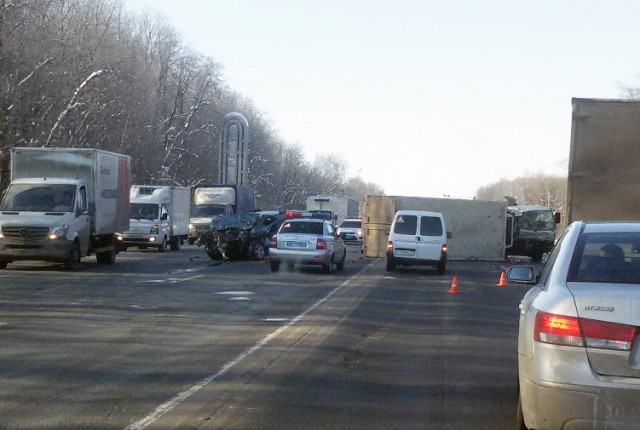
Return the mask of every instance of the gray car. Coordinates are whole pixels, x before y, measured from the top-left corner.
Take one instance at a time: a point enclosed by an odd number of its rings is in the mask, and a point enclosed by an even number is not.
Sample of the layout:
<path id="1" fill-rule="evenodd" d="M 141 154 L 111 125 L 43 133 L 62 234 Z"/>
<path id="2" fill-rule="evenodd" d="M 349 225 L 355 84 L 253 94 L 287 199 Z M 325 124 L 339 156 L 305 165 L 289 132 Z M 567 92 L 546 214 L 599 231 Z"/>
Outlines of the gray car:
<path id="1" fill-rule="evenodd" d="M 640 223 L 621 222 L 597 223 L 574 222 L 569 226 L 551 253 L 540 274 L 536 276 L 532 266 L 518 266 L 510 268 L 507 273 L 507 280 L 534 284 L 521 301 L 518 346 L 519 392 L 518 429 L 640 429 L 640 344 L 638 340 L 640 321 Z"/>
<path id="2" fill-rule="evenodd" d="M 281 263 L 286 263 L 290 271 L 298 264 L 321 265 L 326 272 L 331 272 L 334 265 L 341 271 L 344 267 L 346 256 L 346 248 L 344 242 L 337 234 L 330 221 L 316 219 L 292 219 L 284 222 L 281 226 L 276 235 L 271 238 L 269 249 L 269 259 L 272 272 L 278 271 Z"/>

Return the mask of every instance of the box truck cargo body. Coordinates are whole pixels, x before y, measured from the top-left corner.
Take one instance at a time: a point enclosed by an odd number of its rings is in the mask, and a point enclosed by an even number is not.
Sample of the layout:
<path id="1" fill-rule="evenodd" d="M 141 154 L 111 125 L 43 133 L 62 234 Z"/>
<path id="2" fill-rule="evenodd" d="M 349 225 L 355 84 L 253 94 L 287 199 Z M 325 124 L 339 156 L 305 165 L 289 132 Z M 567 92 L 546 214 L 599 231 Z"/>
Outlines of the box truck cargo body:
<path id="1" fill-rule="evenodd" d="M 11 183 L 5 193 L 0 209 L 0 267 L 4 268 L 8 263 L 18 260 L 38 260 L 62 262 L 70 269 L 78 266 L 82 257 L 95 253 L 98 261 L 102 263 L 114 263 L 116 251 L 116 233 L 129 229 L 130 156 L 94 149 L 58 148 L 13 148 L 11 154 Z"/>
<path id="2" fill-rule="evenodd" d="M 572 124 L 569 163 L 567 199 L 567 219 L 569 223 L 577 220 L 592 221 L 640 221 L 640 201 L 637 197 L 640 192 L 640 107 L 640 100 L 610 100 L 573 98 Z"/>
<path id="3" fill-rule="evenodd" d="M 359 203 L 357 200 L 343 196 L 326 196 L 320 195 L 318 196 L 311 196 L 306 199 L 306 210 L 309 212 L 330 212 L 330 217 L 335 226 L 338 226 L 344 219 L 351 218 L 357 218 L 359 215 Z"/>
<path id="4" fill-rule="evenodd" d="M 142 249 L 153 247 L 163 253 L 169 245 L 171 250 L 179 250 L 183 241 L 187 239 L 191 204 L 191 190 L 187 187 L 133 185 L 130 192 L 131 210 L 130 228 L 122 234 L 124 247 L 135 246 Z"/>
<path id="5" fill-rule="evenodd" d="M 438 212 L 443 214 L 447 230 L 452 235 L 448 242 L 447 258 L 451 260 L 477 259 L 491 261 L 504 260 L 506 231 L 506 202 L 437 198 L 370 195 L 365 197 L 363 212 L 363 252 L 366 257 L 385 258 L 386 254 L 390 227 L 397 210 L 408 210 Z"/>

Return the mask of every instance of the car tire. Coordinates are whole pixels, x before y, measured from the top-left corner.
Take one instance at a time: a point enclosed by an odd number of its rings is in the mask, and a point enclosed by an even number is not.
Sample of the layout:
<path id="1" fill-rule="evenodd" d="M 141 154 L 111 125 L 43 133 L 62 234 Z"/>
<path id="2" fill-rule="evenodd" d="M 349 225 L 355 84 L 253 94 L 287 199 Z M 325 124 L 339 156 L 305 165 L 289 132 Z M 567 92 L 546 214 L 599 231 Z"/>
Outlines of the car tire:
<path id="1" fill-rule="evenodd" d="M 334 261 L 334 257 L 332 254 L 329 263 L 325 265 L 323 265 L 323 269 L 325 273 L 330 274 L 331 274 L 333 270 Z"/>
<path id="2" fill-rule="evenodd" d="M 343 254 L 343 256 L 340 262 L 336 264 L 336 267 L 338 271 L 342 271 L 344 268 L 346 260 L 346 249 Z"/>
<path id="3" fill-rule="evenodd" d="M 264 244 L 259 241 L 253 241 L 250 246 L 250 254 L 251 258 L 252 258 L 259 261 L 264 259 L 266 255 L 266 250 Z"/>
<path id="4" fill-rule="evenodd" d="M 270 265 L 271 272 L 278 272 L 280 268 L 280 264 L 281 263 L 272 261 L 271 260 Z"/>
<path id="5" fill-rule="evenodd" d="M 222 254 L 216 249 L 218 248 L 211 249 L 213 248 L 207 248 L 206 250 L 207 254 L 210 258 L 214 260 L 218 260 L 222 259 Z"/>
<path id="6" fill-rule="evenodd" d="M 167 248 L 167 241 L 166 237 L 163 237 L 163 241 L 161 243 L 158 247 L 158 252 L 165 252 Z"/>
<path id="7" fill-rule="evenodd" d="M 392 260 L 388 259 L 387 258 L 386 266 L 386 270 L 387 272 L 391 272 L 395 271 L 396 267 L 395 263 Z"/>
<path id="8" fill-rule="evenodd" d="M 74 242 L 65 261 L 64 262 L 64 266 L 65 270 L 69 270 L 69 271 L 78 269 L 80 266 L 80 262 L 81 258 L 79 246 L 77 242 Z"/>
<path id="9" fill-rule="evenodd" d="M 530 430 L 526 425 L 524 421 L 523 413 L 522 412 L 522 407 L 521 398 L 518 394 L 518 401 L 516 419 L 516 430 Z"/>

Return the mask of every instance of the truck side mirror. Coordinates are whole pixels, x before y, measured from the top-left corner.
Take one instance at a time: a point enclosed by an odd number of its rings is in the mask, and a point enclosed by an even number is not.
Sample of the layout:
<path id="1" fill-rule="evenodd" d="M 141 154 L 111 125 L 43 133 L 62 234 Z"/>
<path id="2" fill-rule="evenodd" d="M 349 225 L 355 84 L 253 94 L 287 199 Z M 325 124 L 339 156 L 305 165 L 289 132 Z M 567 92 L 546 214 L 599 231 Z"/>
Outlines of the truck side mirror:
<path id="1" fill-rule="evenodd" d="M 446 235 L 447 235 L 447 239 L 451 239 L 452 238 L 452 234 L 451 232 L 447 232 Z"/>
<path id="2" fill-rule="evenodd" d="M 161 216 L 161 221 L 166 221 L 168 219 L 168 215 L 167 213 L 163 213 Z"/>
<path id="3" fill-rule="evenodd" d="M 561 220 L 561 213 L 559 212 L 554 212 L 553 216 L 556 224 L 559 224 Z"/>
<path id="4" fill-rule="evenodd" d="M 386 229 L 385 232 L 386 235 L 389 235 L 390 233 L 390 229 Z"/>

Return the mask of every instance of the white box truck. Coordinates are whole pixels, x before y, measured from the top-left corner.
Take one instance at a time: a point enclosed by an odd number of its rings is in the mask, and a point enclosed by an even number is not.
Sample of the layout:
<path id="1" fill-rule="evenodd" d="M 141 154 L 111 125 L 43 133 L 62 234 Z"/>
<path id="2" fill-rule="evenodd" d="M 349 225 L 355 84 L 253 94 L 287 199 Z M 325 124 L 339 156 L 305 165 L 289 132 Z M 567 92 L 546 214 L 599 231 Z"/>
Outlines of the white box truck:
<path id="1" fill-rule="evenodd" d="M 123 246 L 125 250 L 130 246 L 135 246 L 142 250 L 151 247 L 157 248 L 159 252 L 164 252 L 168 246 L 175 251 L 179 250 L 182 242 L 188 238 L 188 233 L 191 193 L 190 188 L 185 187 L 136 185 L 132 185 L 130 193 L 131 211 L 130 228 L 122 234 Z"/>
<path id="2" fill-rule="evenodd" d="M 130 156 L 94 149 L 64 148 L 14 148 L 11 152 L 11 180 L 0 205 L 0 268 L 6 268 L 7 264 L 19 260 L 36 260 L 62 262 L 68 270 L 79 267 L 81 258 L 95 253 L 98 262 L 110 264 L 116 260 L 116 233 L 129 229 Z"/>
<path id="3" fill-rule="evenodd" d="M 359 215 L 359 203 L 357 200 L 344 196 L 326 196 L 320 195 L 318 196 L 311 196 L 306 199 L 306 211 L 313 213 L 326 213 L 329 217 L 336 227 L 345 219 L 350 218 L 357 218 Z"/>

